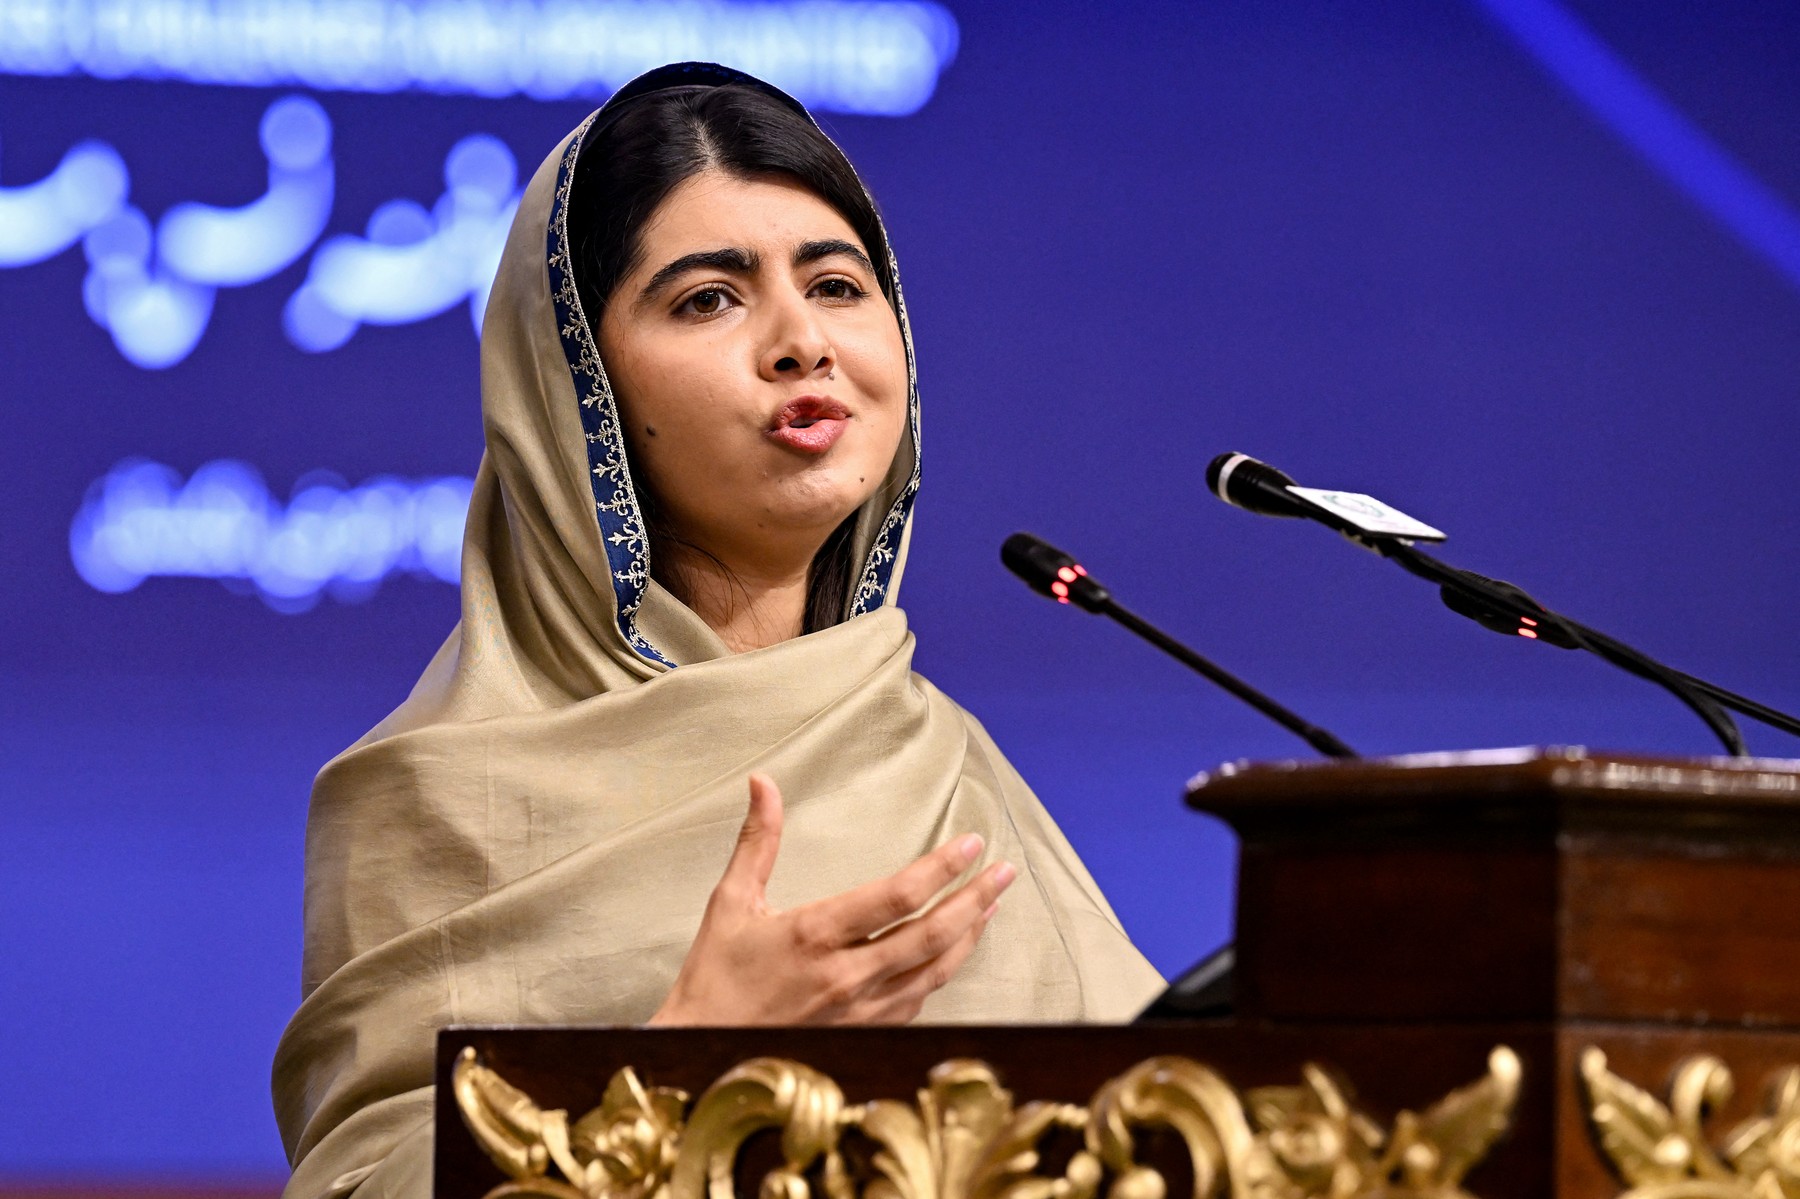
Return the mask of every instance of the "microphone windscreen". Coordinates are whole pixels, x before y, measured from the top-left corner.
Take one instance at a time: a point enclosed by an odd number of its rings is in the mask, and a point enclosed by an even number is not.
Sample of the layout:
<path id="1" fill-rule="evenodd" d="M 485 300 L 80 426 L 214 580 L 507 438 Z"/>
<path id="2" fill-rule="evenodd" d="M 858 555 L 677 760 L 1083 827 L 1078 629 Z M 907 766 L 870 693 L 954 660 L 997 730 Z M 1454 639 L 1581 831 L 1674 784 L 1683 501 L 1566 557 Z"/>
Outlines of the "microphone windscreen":
<path id="1" fill-rule="evenodd" d="M 1006 568 L 1029 584 L 1036 586 L 1040 573 L 1036 560 L 1038 547 L 1045 545 L 1039 539 L 1027 533 L 1019 532 L 1007 537 L 1001 546 L 1001 559 Z M 1047 573 L 1054 575 L 1054 567 Z"/>
<path id="2" fill-rule="evenodd" d="M 1001 548 L 1001 558 L 1004 565 L 1034 590 L 1061 603 L 1072 603 L 1091 611 L 1100 611 L 1110 600 L 1110 594 L 1089 576 L 1085 568 L 1075 558 L 1031 534 L 1020 532 L 1007 537 Z"/>
<path id="3" fill-rule="evenodd" d="M 1207 488 L 1225 502 L 1258 514 L 1282 517 L 1300 517 L 1306 515 L 1305 505 L 1287 490 L 1295 481 L 1278 469 L 1242 453 L 1228 452 L 1213 459 L 1206 469 Z"/>

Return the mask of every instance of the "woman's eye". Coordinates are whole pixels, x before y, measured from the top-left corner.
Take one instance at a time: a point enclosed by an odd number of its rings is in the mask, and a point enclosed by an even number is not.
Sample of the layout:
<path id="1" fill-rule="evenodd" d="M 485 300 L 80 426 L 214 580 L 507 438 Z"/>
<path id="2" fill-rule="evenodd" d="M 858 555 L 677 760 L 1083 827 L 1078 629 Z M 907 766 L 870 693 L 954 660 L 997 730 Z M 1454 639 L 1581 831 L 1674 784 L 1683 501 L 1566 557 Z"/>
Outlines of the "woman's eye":
<path id="1" fill-rule="evenodd" d="M 827 299 L 841 300 L 862 298 L 867 293 L 853 281 L 845 278 L 831 278 L 823 280 L 816 286 L 816 290 Z"/>
<path id="2" fill-rule="evenodd" d="M 727 298 L 721 289 L 707 289 L 694 293 L 683 306 L 700 315 L 711 315 L 723 310 Z"/>

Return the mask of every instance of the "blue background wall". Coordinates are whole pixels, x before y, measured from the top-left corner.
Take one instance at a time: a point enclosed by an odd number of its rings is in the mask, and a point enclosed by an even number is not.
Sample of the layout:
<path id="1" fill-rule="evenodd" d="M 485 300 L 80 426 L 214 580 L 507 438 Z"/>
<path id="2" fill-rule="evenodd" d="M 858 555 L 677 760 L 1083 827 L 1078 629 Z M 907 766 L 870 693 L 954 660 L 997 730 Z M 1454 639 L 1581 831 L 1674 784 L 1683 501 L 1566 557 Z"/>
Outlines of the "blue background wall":
<path id="1" fill-rule="evenodd" d="M 1369 753 L 1548 742 L 1675 753 L 1712 752 L 1706 731 L 1671 700 L 1592 659 L 1496 637 L 1445 613 L 1430 590 L 1315 528 L 1258 520 L 1205 498 L 1201 468 L 1226 448 L 1257 453 L 1313 484 L 1370 491 L 1450 532 L 1449 560 L 1521 583 L 1564 610 L 1693 672 L 1787 708 L 1800 707 L 1792 592 L 1800 510 L 1790 495 L 1800 436 L 1800 9 L 1782 2 L 1233 0 L 1113 7 L 1041 1 L 1028 7 L 951 4 L 961 42 L 928 101 L 910 117 L 823 113 L 888 212 L 914 310 L 926 407 L 927 471 L 903 598 L 920 638 L 919 667 L 980 715 L 1067 827 L 1137 939 L 1170 972 L 1229 937 L 1233 849 L 1224 831 L 1179 806 L 1183 779 L 1224 759 L 1294 755 L 1303 747 L 1106 623 L 1035 599 L 997 567 L 999 540 L 1026 527 L 1075 550 L 1124 600 Z M 267 1061 L 297 997 L 302 827 L 312 772 L 399 701 L 456 616 L 454 588 L 413 574 L 294 615 L 211 579 L 154 577 L 122 595 L 97 592 L 72 567 L 68 531 L 91 485 L 132 456 L 189 472 L 219 458 L 253 464 L 279 499 L 320 469 L 349 480 L 472 474 L 480 450 L 476 344 L 466 306 L 305 354 L 283 334 L 282 309 L 307 276 L 308 256 L 256 285 L 222 290 L 192 354 L 163 370 L 133 366 L 84 309 L 81 247 L 0 273 L 7 516 L 0 537 L 0 1052 L 20 1106 L 0 1116 L 0 1177 L 278 1178 L 283 1164 L 266 1097 Z M 154 219 L 181 201 L 243 205 L 266 187 L 257 123 L 278 96 L 312 95 L 331 120 L 337 186 L 325 232 L 355 234 L 385 201 L 439 196 L 445 153 L 468 133 L 496 135 L 528 171 L 593 102 L 257 87 L 0 74 L 0 188 L 38 181 L 82 138 L 104 138 L 130 168 L 131 202 Z M 1748 726 L 1753 750 L 1792 756 L 1793 740 Z"/>

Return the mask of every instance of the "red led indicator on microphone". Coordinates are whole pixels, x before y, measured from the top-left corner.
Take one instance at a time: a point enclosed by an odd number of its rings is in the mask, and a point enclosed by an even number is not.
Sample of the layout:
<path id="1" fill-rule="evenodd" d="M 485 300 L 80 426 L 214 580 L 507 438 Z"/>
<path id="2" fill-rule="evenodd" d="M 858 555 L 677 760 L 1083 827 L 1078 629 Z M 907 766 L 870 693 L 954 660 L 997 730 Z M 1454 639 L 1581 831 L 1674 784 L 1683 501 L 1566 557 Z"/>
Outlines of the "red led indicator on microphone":
<path id="1" fill-rule="evenodd" d="M 1518 631 L 1519 636 L 1529 639 L 1538 639 L 1539 634 L 1531 629 L 1522 627 Z M 1528 621 L 1526 623 L 1533 623 Z"/>
<path id="2" fill-rule="evenodd" d="M 1057 598 L 1066 602 L 1069 592 L 1067 583 L 1063 581 L 1054 581 L 1049 585 L 1052 592 Z"/>

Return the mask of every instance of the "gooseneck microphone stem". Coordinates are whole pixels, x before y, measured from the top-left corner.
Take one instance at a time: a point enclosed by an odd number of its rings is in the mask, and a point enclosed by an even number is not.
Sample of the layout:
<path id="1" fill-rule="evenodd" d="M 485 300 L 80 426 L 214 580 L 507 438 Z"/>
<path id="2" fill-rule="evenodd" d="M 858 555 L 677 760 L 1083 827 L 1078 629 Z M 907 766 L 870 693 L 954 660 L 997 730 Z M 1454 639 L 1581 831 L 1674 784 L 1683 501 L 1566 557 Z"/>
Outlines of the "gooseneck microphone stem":
<path id="1" fill-rule="evenodd" d="M 1800 737 L 1800 720 L 1756 701 L 1671 667 L 1671 673 L 1691 687 L 1708 696 L 1724 707 L 1748 717 L 1765 725 Z M 1592 637 L 1593 631 L 1577 625 Z"/>
<path id="2" fill-rule="evenodd" d="M 1106 615 L 1301 738 L 1320 753 L 1334 758 L 1353 759 L 1360 755 L 1331 733 L 1312 724 L 1109 598 L 1096 611 Z"/>
<path id="3" fill-rule="evenodd" d="M 1662 686 L 1699 716 L 1732 756 L 1749 756 L 1739 728 L 1717 701 L 1686 677 L 1627 645 L 1548 610 L 1526 604 L 1480 576 L 1453 567 L 1401 540 L 1371 537 L 1362 543 L 1419 578 L 1457 591 L 1514 615 L 1554 623 L 1579 646 L 1635 675 Z"/>
<path id="4" fill-rule="evenodd" d="M 1335 736 L 1305 720 L 1116 602 L 1108 589 L 1095 580 L 1075 558 L 1031 534 L 1020 532 L 1007 538 L 1001 549 L 1002 564 L 1034 590 L 1053 600 L 1097 614 L 1106 615 L 1309 743 L 1317 751 L 1333 758 L 1357 758 L 1358 754 Z"/>

